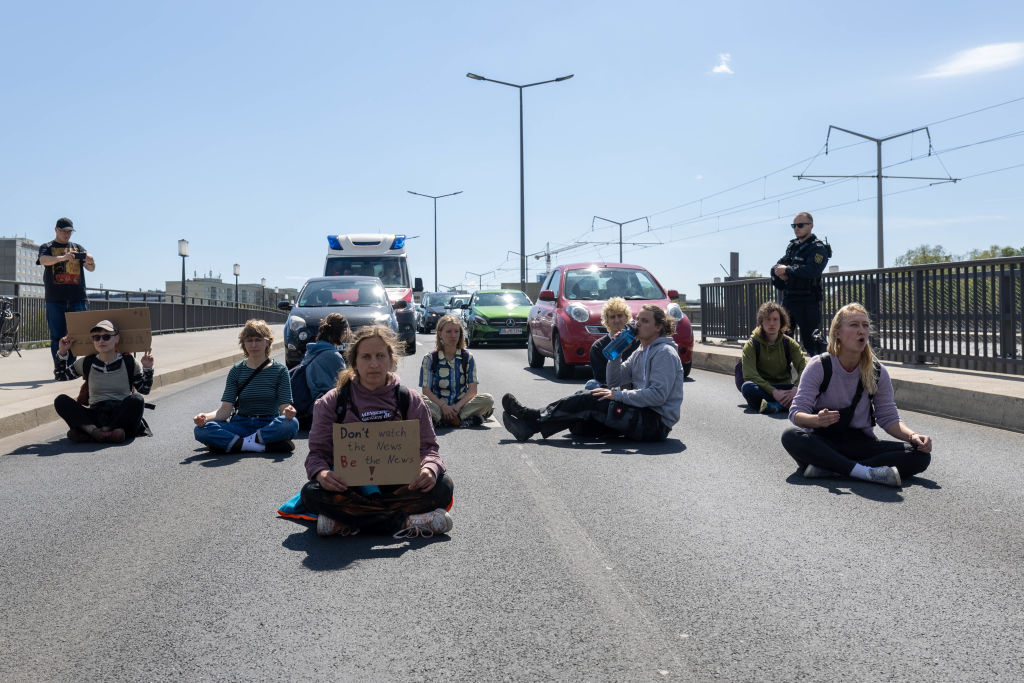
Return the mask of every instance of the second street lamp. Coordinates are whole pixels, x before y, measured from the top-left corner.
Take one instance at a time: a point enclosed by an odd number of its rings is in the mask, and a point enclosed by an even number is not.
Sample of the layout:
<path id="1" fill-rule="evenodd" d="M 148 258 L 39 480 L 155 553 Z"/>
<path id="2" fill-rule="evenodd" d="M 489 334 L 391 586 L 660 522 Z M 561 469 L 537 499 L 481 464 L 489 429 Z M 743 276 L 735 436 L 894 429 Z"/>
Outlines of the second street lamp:
<path id="1" fill-rule="evenodd" d="M 430 198 L 433 200 L 434 215 L 434 278 L 435 284 L 434 291 L 438 291 L 438 273 L 437 226 L 437 199 L 461 194 L 462 190 L 451 193 L 435 196 L 429 195 L 407 190 L 409 194 Z"/>
<path id="2" fill-rule="evenodd" d="M 525 239 L 525 202 L 523 124 L 523 89 L 544 84 L 564 81 L 572 78 L 574 74 L 564 76 L 539 82 L 520 85 L 488 78 L 472 73 L 466 73 L 467 77 L 475 80 L 491 82 L 517 88 L 519 92 L 520 154 L 520 206 L 521 222 L 520 239 L 521 273 L 520 281 L 521 289 L 525 294 L 526 288 L 526 268 L 527 270 Z"/>
<path id="3" fill-rule="evenodd" d="M 239 316 L 238 278 L 240 274 L 240 265 L 236 263 L 233 266 L 233 272 L 235 279 L 235 294 L 236 324 L 240 323 Z"/>

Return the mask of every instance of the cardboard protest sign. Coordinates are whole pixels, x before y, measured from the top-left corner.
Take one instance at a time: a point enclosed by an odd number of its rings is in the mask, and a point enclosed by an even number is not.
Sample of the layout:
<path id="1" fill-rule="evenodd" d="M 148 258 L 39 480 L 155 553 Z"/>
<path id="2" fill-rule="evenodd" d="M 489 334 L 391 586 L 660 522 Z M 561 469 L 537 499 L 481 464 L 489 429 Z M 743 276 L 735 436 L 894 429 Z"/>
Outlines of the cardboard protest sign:
<path id="1" fill-rule="evenodd" d="M 110 320 L 118 327 L 120 339 L 118 349 L 122 353 L 144 352 L 151 348 L 152 337 L 149 307 L 129 308 L 65 313 L 69 336 L 75 340 L 70 351 L 76 356 L 84 356 L 95 352 L 89 331 L 101 320 Z"/>
<path id="2" fill-rule="evenodd" d="M 334 471 L 346 484 L 358 486 L 373 485 L 409 484 L 418 476 L 420 468 L 420 440 L 418 420 L 342 423 L 334 423 Z"/>

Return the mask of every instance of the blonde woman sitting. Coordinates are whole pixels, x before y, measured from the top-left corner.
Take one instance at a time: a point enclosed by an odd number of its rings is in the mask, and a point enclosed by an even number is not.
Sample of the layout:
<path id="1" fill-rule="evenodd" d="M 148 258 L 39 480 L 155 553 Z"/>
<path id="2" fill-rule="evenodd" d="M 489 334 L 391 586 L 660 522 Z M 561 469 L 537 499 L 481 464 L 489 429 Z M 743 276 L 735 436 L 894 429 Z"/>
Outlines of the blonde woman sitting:
<path id="1" fill-rule="evenodd" d="M 481 425 L 493 412 L 493 399 L 491 395 L 478 393 L 478 379 L 475 360 L 470 352 L 465 349 L 466 343 L 463 327 L 456 316 L 449 314 L 439 320 L 436 327 L 436 347 L 434 351 L 425 355 L 422 361 L 419 382 L 426 404 L 431 414 L 435 426 Z"/>

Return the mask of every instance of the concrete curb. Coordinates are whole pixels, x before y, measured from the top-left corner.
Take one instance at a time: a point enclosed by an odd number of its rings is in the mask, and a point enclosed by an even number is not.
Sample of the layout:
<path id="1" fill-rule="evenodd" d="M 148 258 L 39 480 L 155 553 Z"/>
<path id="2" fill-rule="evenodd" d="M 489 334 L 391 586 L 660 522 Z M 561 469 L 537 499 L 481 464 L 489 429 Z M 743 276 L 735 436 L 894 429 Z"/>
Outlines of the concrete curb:
<path id="1" fill-rule="evenodd" d="M 179 382 L 194 378 L 228 367 L 242 359 L 241 351 L 235 351 L 230 354 L 190 366 L 156 374 L 154 378 L 153 389 L 164 388 Z M 0 424 L 0 439 L 5 438 L 60 419 L 50 401 L 44 405 L 33 407 L 6 417 Z M 272 344 L 271 353 L 282 351 L 284 347 L 283 340 Z M 76 395 L 80 384 L 76 383 L 74 391 Z"/>
<path id="2" fill-rule="evenodd" d="M 978 389 L 911 379 L 896 376 L 915 371 L 906 369 L 897 364 L 885 363 L 891 377 L 899 409 L 1018 432 L 1024 432 L 1024 397 L 1003 393 L 1009 386 L 1007 382 L 1019 384 L 1015 379 L 994 377 L 984 378 L 985 388 Z M 706 344 L 696 344 L 692 356 L 693 367 L 729 375 L 733 375 L 736 362 L 740 359 L 741 349 L 729 347 L 708 349 Z"/>

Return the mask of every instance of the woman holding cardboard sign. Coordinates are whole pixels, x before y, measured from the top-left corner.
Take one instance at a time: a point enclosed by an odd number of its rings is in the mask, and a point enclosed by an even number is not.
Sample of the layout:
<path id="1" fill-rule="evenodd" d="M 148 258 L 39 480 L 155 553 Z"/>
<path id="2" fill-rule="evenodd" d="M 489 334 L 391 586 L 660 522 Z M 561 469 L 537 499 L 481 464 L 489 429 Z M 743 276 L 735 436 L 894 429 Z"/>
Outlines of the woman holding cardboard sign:
<path id="1" fill-rule="evenodd" d="M 401 385 L 396 375 L 398 357 L 397 338 L 388 327 L 368 326 L 358 329 L 346 352 L 347 368 L 340 374 L 337 386 L 315 402 L 309 438 L 309 455 L 304 463 L 310 480 L 302 489 L 301 498 L 304 508 L 318 514 L 317 531 L 322 536 L 356 534 L 362 529 L 396 531 L 395 537 L 430 536 L 450 532 L 453 522 L 447 511 L 452 505 L 453 483 L 439 454 L 430 413 L 419 394 Z M 419 424 L 419 471 L 407 485 L 349 486 L 343 473 L 334 471 L 334 423 L 354 424 L 415 419 Z"/>

